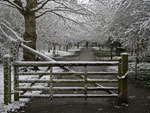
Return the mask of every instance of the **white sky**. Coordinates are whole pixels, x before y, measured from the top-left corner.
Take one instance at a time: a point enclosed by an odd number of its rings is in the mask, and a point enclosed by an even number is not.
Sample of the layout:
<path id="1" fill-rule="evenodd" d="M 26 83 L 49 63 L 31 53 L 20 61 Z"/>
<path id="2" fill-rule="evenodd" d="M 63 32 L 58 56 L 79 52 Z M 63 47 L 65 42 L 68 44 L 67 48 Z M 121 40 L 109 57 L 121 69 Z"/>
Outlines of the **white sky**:
<path id="1" fill-rule="evenodd" d="M 90 1 L 88 0 L 78 0 L 79 3 L 88 3 Z"/>

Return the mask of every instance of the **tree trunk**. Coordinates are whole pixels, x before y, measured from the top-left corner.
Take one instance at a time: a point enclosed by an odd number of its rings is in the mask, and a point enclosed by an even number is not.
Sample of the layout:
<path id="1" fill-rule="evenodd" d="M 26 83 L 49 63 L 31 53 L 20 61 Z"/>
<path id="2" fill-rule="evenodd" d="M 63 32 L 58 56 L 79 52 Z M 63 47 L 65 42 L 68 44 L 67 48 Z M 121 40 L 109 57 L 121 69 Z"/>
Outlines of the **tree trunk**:
<path id="1" fill-rule="evenodd" d="M 110 51 L 110 55 L 112 61 L 113 58 L 113 46 L 111 44 Z"/>
<path id="2" fill-rule="evenodd" d="M 32 42 L 24 43 L 24 44 L 31 48 L 36 50 L 36 41 L 37 37 L 36 30 L 36 23 L 35 12 L 31 11 L 30 12 L 30 8 L 32 8 L 36 7 L 36 0 L 32 1 L 34 0 L 26 0 L 27 2 L 27 7 L 29 7 L 29 9 L 27 9 L 24 15 L 25 25 L 25 31 L 23 36 L 25 41 L 30 41 Z M 33 54 L 24 49 L 23 50 L 23 57 L 25 61 L 35 61 L 36 59 L 36 55 Z"/>
<path id="3" fill-rule="evenodd" d="M 48 45 L 48 53 L 50 53 L 51 47 L 50 42 Z"/>
<path id="4" fill-rule="evenodd" d="M 53 56 L 57 55 L 56 54 L 56 45 L 57 44 L 53 43 Z"/>
<path id="5" fill-rule="evenodd" d="M 139 64 L 139 55 L 140 51 L 139 44 L 139 40 L 137 41 L 136 50 L 136 63 Z"/>

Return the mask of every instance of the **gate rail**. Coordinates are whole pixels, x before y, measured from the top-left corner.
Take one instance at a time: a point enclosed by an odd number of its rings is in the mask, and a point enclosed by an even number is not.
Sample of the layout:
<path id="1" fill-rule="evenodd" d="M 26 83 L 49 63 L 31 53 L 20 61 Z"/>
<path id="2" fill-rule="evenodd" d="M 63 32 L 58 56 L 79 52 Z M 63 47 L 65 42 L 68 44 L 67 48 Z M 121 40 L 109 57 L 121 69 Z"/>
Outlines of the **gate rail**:
<path id="1" fill-rule="evenodd" d="M 85 99 L 89 98 L 108 97 L 119 97 L 119 99 L 123 102 L 127 102 L 127 80 L 128 72 L 127 74 L 128 68 L 128 54 L 122 54 L 121 60 L 117 61 L 98 61 L 94 62 L 78 61 L 71 61 L 45 62 L 38 62 L 16 61 L 13 63 L 14 71 L 14 100 L 17 101 L 21 98 L 33 98 L 31 97 L 40 98 L 66 98 L 70 97 L 75 98 L 79 98 L 84 97 Z M 12 103 L 11 102 L 11 74 L 11 65 L 10 56 L 5 56 L 4 59 L 4 104 Z M 118 66 L 118 71 L 116 72 L 88 72 L 87 69 L 88 66 Z M 84 68 L 84 72 L 53 72 L 53 67 L 57 67 L 72 66 L 83 66 Z M 19 72 L 19 67 L 30 67 L 28 66 L 47 67 L 51 67 L 50 72 Z M 19 76 L 23 76 L 25 75 L 29 75 L 27 76 L 34 75 L 39 75 L 50 76 L 50 80 L 39 80 L 41 79 L 33 80 L 19 80 Z M 21 87 L 20 88 L 19 83 L 45 83 L 49 84 L 49 87 L 38 88 L 28 87 Z M 85 87 L 55 87 L 54 84 L 57 83 L 83 83 Z M 22 95 L 21 96 L 20 91 L 28 91 L 26 90 L 33 91 L 47 91 L 51 92 L 49 94 L 29 95 Z M 99 87 L 88 87 L 88 82 L 89 84 L 108 83 L 116 83 L 119 85 L 116 87 L 103 87 L 105 86 Z M 60 76 L 73 75 L 77 76 L 79 75 L 83 75 L 83 78 L 79 79 L 56 79 L 53 77 L 58 75 Z M 118 93 L 104 94 L 88 94 L 88 91 L 107 91 L 118 90 Z M 85 93 L 81 94 L 54 94 L 54 91 L 69 91 L 82 91 Z M 116 79 L 112 78 L 108 79 L 102 79 L 104 78 L 98 79 L 93 79 L 86 77 L 89 76 L 93 76 L 91 75 L 98 76 L 105 75 L 105 76 L 109 75 L 110 76 L 116 76 Z"/>

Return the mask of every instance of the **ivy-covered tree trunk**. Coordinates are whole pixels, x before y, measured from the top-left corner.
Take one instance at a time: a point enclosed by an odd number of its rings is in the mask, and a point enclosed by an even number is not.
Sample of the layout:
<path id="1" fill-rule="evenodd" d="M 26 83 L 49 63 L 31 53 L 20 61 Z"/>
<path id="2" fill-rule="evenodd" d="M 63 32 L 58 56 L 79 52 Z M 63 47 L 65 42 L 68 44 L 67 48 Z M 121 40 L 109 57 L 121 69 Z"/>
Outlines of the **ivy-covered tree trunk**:
<path id="1" fill-rule="evenodd" d="M 36 41 L 37 37 L 36 30 L 36 21 L 35 12 L 33 11 L 31 11 L 31 9 L 36 7 L 36 0 L 26 0 L 27 2 L 27 8 L 28 8 L 25 13 L 24 15 L 25 25 L 25 31 L 23 36 L 25 41 L 29 41 L 31 42 L 27 42 L 24 44 L 31 48 L 36 50 Z M 23 57 L 25 61 L 34 61 L 36 60 L 36 56 L 33 54 L 24 49 L 23 52 Z"/>

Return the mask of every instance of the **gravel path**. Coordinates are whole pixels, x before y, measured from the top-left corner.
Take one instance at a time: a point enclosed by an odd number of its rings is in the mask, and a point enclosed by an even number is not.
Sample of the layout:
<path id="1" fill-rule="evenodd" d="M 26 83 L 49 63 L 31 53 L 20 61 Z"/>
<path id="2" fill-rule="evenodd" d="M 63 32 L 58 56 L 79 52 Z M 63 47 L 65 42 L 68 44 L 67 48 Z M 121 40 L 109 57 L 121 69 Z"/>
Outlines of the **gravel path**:
<path id="1" fill-rule="evenodd" d="M 55 99 L 51 101 L 48 99 L 34 99 L 23 108 L 22 108 L 16 113 L 150 113 L 150 89 L 142 88 L 138 85 L 134 82 L 136 81 L 129 80 L 129 104 L 122 104 L 122 105 L 116 101 L 116 99 L 105 98 L 89 99 L 86 100 L 82 99 Z M 95 55 L 94 57 L 90 48 L 83 48 L 79 56 L 78 60 L 83 61 L 91 61 L 95 60 Z M 101 70 L 106 70 L 106 68 L 101 68 Z M 93 67 L 88 70 L 92 70 L 95 68 Z"/>

